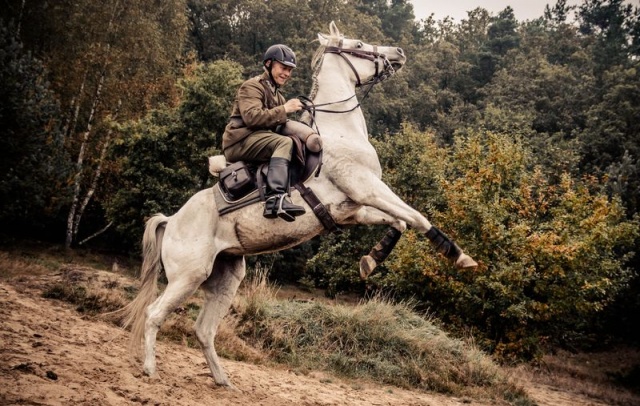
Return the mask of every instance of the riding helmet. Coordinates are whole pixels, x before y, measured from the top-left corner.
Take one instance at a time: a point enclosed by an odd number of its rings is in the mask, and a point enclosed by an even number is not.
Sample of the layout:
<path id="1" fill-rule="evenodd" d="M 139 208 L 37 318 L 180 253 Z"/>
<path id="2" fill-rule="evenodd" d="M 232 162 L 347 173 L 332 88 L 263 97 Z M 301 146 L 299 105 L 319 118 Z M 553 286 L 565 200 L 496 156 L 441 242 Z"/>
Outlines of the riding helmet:
<path id="1" fill-rule="evenodd" d="M 289 67 L 296 68 L 296 57 L 294 52 L 288 46 L 281 44 L 277 44 L 269 47 L 264 54 L 263 63 L 269 60 L 275 60 Z"/>

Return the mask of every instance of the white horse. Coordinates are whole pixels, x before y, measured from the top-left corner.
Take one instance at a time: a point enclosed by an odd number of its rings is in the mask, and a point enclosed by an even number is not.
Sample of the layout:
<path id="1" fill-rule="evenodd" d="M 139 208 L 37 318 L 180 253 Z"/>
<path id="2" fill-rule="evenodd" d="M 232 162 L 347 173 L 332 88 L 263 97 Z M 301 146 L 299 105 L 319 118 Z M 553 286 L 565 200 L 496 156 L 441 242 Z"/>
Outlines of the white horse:
<path id="1" fill-rule="evenodd" d="M 228 311 L 239 286 L 245 275 L 245 256 L 282 250 L 309 240 L 323 231 L 323 225 L 302 199 L 298 191 L 292 193 L 293 203 L 307 207 L 307 213 L 290 223 L 279 219 L 267 219 L 262 216 L 263 203 L 251 205 L 220 217 L 214 201 L 214 187 L 196 193 L 174 216 L 155 215 L 147 221 L 143 242 L 143 262 L 141 272 L 141 288 L 136 298 L 121 311 L 125 314 L 125 326 L 132 325 L 132 348 L 138 348 L 144 340 L 144 372 L 150 376 L 156 373 L 155 345 L 157 332 L 167 316 L 200 287 L 204 292 L 205 302 L 195 324 L 195 331 L 216 385 L 232 386 L 221 365 L 214 346 L 214 340 L 219 324 Z M 372 46 L 357 40 L 343 38 L 332 22 L 329 35 L 319 34 L 320 47 L 314 59 L 315 73 L 311 100 L 317 107 L 315 122 L 322 135 L 324 147 L 323 165 L 319 176 L 311 178 L 304 183 L 316 192 L 337 224 L 341 225 L 364 224 L 386 224 L 391 226 L 387 236 L 367 255 L 360 260 L 361 272 L 365 277 L 385 258 L 407 225 L 424 234 L 435 244 L 437 250 L 449 258 L 459 267 L 474 267 L 476 263 L 423 216 L 405 203 L 381 181 L 381 167 L 376 152 L 368 140 L 367 128 L 355 92 L 356 86 L 381 80 L 402 67 L 406 59 L 402 49 L 394 47 Z M 163 267 L 169 283 L 163 293 L 157 298 L 157 276 Z M 337 114 L 325 110 L 341 111 Z"/>

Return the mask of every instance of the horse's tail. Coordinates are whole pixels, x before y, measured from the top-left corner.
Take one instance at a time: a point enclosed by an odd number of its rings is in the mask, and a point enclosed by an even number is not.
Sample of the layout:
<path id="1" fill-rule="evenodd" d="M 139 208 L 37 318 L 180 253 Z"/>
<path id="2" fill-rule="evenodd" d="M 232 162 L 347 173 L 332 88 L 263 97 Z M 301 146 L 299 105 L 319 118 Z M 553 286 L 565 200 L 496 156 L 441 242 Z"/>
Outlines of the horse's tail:
<path id="1" fill-rule="evenodd" d="M 143 250 L 143 261 L 140 275 L 141 285 L 138 294 L 132 302 L 122 309 L 123 320 L 122 324 L 125 328 L 131 325 L 131 334 L 130 349 L 132 353 L 139 354 L 140 350 L 140 343 L 143 338 L 146 319 L 146 309 L 157 297 L 157 281 L 158 275 L 162 268 L 161 255 L 161 246 L 164 233 L 164 228 L 169 218 L 161 214 L 156 214 L 147 221 L 143 238 L 142 246 Z"/>

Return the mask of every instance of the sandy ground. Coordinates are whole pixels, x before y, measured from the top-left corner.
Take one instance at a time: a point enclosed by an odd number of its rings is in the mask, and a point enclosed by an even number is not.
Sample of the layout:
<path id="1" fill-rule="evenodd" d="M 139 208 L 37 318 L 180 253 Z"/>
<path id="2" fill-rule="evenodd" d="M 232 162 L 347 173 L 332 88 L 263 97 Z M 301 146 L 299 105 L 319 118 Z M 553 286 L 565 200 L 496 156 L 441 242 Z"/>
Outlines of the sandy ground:
<path id="1" fill-rule="evenodd" d="M 464 405 L 490 405 L 469 399 L 459 399 L 437 394 L 410 391 L 366 382 L 342 380 L 322 373 L 298 374 L 283 368 L 275 368 L 227 360 L 222 363 L 238 390 L 234 391 L 214 386 L 200 351 L 160 340 L 157 347 L 159 379 L 152 379 L 142 374 L 140 364 L 130 358 L 127 352 L 128 333 L 107 323 L 83 316 L 64 303 L 42 298 L 37 289 L 0 282 L 0 405 L 249 405 L 253 406 L 298 405 L 422 405 L 437 406 Z M 539 386 L 526 388 L 532 397 L 540 406 L 598 405 L 602 404 L 556 388 Z"/>

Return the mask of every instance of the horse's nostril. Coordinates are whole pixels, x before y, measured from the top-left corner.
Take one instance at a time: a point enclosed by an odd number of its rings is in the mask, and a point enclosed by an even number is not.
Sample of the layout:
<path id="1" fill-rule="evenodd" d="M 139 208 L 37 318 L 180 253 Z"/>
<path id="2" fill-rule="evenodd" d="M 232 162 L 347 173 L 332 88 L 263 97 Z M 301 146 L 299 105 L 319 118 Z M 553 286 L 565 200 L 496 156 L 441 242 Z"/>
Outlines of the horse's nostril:
<path id="1" fill-rule="evenodd" d="M 400 55 L 404 55 L 404 52 L 402 48 L 399 47 L 396 49 L 397 51 Z"/>

